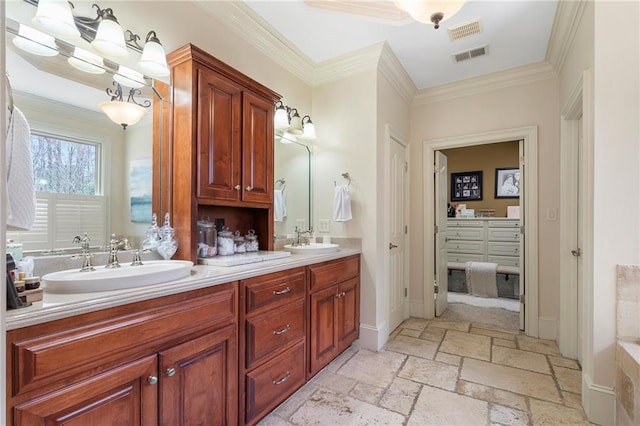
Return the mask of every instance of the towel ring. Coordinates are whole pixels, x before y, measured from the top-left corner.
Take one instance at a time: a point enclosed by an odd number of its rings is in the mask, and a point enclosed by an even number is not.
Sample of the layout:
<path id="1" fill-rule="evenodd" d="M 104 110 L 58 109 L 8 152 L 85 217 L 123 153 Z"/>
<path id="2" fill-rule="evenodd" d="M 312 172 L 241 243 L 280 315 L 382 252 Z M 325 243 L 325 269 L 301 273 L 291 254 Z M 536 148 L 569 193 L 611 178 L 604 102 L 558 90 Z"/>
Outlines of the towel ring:
<path id="1" fill-rule="evenodd" d="M 351 181 L 350 174 L 347 172 L 343 173 L 342 172 L 341 176 L 348 181 L 347 184 L 347 186 L 350 186 Z M 334 186 L 337 186 L 337 182 L 335 180 L 334 182 Z"/>

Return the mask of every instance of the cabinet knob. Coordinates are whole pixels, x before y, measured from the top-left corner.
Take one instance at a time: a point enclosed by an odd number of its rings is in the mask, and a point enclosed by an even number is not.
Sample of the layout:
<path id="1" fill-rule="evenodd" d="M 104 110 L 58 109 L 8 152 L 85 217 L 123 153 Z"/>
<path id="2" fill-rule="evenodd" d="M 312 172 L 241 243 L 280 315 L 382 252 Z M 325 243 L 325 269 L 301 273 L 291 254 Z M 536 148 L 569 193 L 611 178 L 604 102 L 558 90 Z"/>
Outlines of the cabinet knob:
<path id="1" fill-rule="evenodd" d="M 240 190 L 241 188 L 241 186 L 239 185 L 237 185 L 233 188 L 236 190 Z"/>
<path id="2" fill-rule="evenodd" d="M 253 187 L 252 186 L 248 186 L 244 189 L 249 192 L 252 191 Z"/>
<path id="3" fill-rule="evenodd" d="M 285 333 L 289 331 L 291 327 L 290 324 L 287 324 L 285 327 L 279 330 L 274 330 L 273 333 L 275 335 L 280 335 Z"/>
<path id="4" fill-rule="evenodd" d="M 150 385 L 154 385 L 158 383 L 158 377 L 154 376 L 149 376 L 147 380 L 147 381 Z"/>
<path id="5" fill-rule="evenodd" d="M 291 375 L 291 371 L 287 371 L 283 377 L 281 379 L 272 381 L 273 385 L 279 385 L 283 383 L 289 379 Z"/>
<path id="6" fill-rule="evenodd" d="M 171 368 L 167 368 L 167 370 L 165 372 L 166 375 L 170 377 L 174 375 L 175 375 L 176 371 L 175 368 L 169 367 Z"/>
<path id="7" fill-rule="evenodd" d="M 336 295 L 337 298 L 342 298 L 346 296 L 346 292 L 342 292 L 337 294 Z"/>

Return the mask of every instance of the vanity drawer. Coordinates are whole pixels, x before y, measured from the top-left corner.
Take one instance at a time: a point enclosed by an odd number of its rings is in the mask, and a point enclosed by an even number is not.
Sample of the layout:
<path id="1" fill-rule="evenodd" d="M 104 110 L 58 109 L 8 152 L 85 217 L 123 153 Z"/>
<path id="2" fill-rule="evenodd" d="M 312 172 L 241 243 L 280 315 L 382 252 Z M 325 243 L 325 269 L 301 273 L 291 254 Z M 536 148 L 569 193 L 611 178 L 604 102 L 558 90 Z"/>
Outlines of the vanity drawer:
<path id="1" fill-rule="evenodd" d="M 485 228 L 468 228 L 455 228 L 447 229 L 447 240 L 479 240 L 481 241 L 485 239 Z"/>
<path id="2" fill-rule="evenodd" d="M 474 254 L 483 255 L 485 250 L 485 241 L 448 241 L 447 244 L 447 252 L 452 253 L 467 253 Z"/>
<path id="3" fill-rule="evenodd" d="M 296 340 L 305 338 L 305 312 L 304 299 L 301 300 L 256 316 L 246 319 L 245 323 L 246 329 L 246 368 L 249 369 Z"/>
<path id="4" fill-rule="evenodd" d="M 519 243 L 513 242 L 488 242 L 488 255 L 509 256 L 519 256 Z"/>
<path id="5" fill-rule="evenodd" d="M 246 389 L 245 422 L 249 423 L 265 414 L 287 398 L 305 382 L 304 356 L 305 352 L 304 339 L 299 344 L 263 365 L 246 374 L 245 389 Z"/>
<path id="6" fill-rule="evenodd" d="M 489 228 L 488 233 L 489 231 L 488 240 L 491 241 L 495 241 L 518 242 L 520 239 L 520 233 L 519 228 Z"/>
<path id="7" fill-rule="evenodd" d="M 360 268 L 359 255 L 358 255 L 310 266 L 310 290 L 315 291 L 315 290 L 331 286 L 358 276 L 360 272 Z"/>
<path id="8" fill-rule="evenodd" d="M 290 270 L 284 271 L 248 279 L 242 281 L 242 289 L 244 296 L 244 305 L 246 310 L 246 314 L 261 311 L 285 304 L 289 303 L 293 300 L 303 298 L 305 294 L 305 287 L 306 279 L 304 267 Z"/>

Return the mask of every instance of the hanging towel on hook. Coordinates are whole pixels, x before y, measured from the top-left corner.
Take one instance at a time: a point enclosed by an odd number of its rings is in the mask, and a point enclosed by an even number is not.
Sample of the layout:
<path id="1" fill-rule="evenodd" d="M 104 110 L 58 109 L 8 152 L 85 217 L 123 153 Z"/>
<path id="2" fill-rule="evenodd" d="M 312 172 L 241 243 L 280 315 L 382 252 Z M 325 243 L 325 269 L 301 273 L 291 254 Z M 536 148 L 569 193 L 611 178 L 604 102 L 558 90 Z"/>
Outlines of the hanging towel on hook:
<path id="1" fill-rule="evenodd" d="M 6 140 L 6 167 L 7 197 L 6 201 L 7 219 L 7 230 L 30 230 L 35 220 L 36 204 L 31 149 L 31 140 L 30 127 L 24 115 L 15 105 L 12 111 L 8 113 Z"/>
<path id="2" fill-rule="evenodd" d="M 282 222 L 287 215 L 286 202 L 284 196 L 284 191 L 281 189 L 274 189 L 274 221 L 278 222 Z"/>
<path id="3" fill-rule="evenodd" d="M 333 220 L 336 222 L 343 222 L 348 221 L 352 219 L 351 204 L 348 185 L 339 185 L 335 186 L 334 199 Z"/>

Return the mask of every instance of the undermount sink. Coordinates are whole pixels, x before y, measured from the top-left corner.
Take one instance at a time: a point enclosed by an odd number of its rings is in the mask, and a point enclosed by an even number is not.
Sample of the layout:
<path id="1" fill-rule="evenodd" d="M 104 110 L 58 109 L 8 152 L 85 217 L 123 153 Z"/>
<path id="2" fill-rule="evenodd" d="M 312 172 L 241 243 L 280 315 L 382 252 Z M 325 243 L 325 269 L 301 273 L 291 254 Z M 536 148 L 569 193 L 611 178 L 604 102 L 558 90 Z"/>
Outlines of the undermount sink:
<path id="1" fill-rule="evenodd" d="M 193 266 L 193 262 L 177 260 L 160 260 L 158 261 L 145 261 L 142 265 L 132 266 L 128 264 L 121 264 L 121 268 L 108 269 L 103 266 L 95 266 L 95 271 L 81 272 L 77 269 L 61 271 L 47 274 L 42 277 L 45 291 L 53 293 L 82 293 L 117 290 L 149 286 L 188 277 Z"/>
<path id="2" fill-rule="evenodd" d="M 314 244 L 302 245 L 293 245 L 289 244 L 284 246 L 284 249 L 292 253 L 297 254 L 319 254 L 335 252 L 339 250 L 339 245 L 332 243 L 312 243 Z"/>

